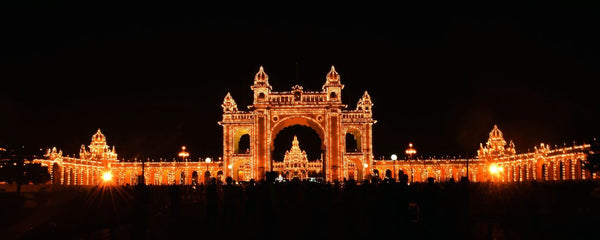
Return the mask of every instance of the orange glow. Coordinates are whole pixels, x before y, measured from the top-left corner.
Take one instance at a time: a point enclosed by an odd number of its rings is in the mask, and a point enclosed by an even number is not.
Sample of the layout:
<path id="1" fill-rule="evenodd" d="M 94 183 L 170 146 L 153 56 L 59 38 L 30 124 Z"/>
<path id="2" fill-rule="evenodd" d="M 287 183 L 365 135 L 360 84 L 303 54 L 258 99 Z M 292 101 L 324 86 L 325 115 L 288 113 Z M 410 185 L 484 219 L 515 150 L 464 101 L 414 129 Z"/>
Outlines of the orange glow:
<path id="1" fill-rule="evenodd" d="M 102 176 L 103 181 L 106 182 L 111 181 L 113 177 L 112 173 L 110 172 L 105 172 Z"/>
<path id="2" fill-rule="evenodd" d="M 182 150 L 183 151 L 179 152 L 178 156 L 182 158 L 182 160 L 184 160 L 188 157 L 189 157 L 190 154 L 184 150 L 187 148 L 184 146 L 182 146 Z"/>
<path id="3" fill-rule="evenodd" d="M 413 157 L 411 156 L 417 153 L 417 151 L 413 148 L 413 144 L 411 143 L 409 143 L 409 148 L 404 152 L 408 155 L 410 156 L 408 157 Z"/>

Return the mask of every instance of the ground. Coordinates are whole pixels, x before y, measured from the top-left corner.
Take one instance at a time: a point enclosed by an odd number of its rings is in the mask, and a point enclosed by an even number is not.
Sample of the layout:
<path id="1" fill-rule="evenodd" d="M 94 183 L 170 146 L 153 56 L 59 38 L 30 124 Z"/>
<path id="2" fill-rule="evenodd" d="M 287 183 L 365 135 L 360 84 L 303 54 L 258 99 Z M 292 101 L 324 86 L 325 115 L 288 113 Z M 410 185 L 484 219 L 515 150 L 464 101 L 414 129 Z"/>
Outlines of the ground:
<path id="1" fill-rule="evenodd" d="M 227 239 L 395 239 L 399 238 L 452 239 L 458 238 L 475 239 L 565 239 L 600 238 L 600 233 L 596 229 L 600 221 L 600 182 L 579 181 L 575 182 L 501 184 L 483 183 L 414 183 L 408 186 L 398 184 L 328 185 L 301 182 L 277 184 L 199 186 L 195 190 L 190 186 L 57 187 L 46 185 L 28 185 L 20 196 L 5 185 L 0 195 L 1 208 L 0 233 L 4 239 L 162 239 L 193 236 L 199 238 L 210 236 Z"/>

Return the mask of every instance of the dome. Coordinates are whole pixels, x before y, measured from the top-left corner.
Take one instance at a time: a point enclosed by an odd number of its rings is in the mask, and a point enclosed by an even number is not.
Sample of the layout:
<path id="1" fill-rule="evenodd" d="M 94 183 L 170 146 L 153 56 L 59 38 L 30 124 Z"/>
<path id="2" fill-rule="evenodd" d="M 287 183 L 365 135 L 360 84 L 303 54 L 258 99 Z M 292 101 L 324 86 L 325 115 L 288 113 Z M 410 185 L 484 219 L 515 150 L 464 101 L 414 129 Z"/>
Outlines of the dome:
<path id="1" fill-rule="evenodd" d="M 92 137 L 92 143 L 102 143 L 106 142 L 106 139 L 104 135 L 102 134 L 100 129 L 98 129 L 97 133 L 95 133 Z"/>
<path id="2" fill-rule="evenodd" d="M 327 80 L 330 81 L 338 81 L 340 80 L 340 76 L 336 71 L 334 66 L 331 66 L 331 70 L 330 71 L 327 75 Z"/>
<path id="3" fill-rule="evenodd" d="M 498 129 L 497 125 L 494 125 L 494 127 L 492 131 L 491 131 L 489 135 L 491 136 L 489 137 L 495 139 L 502 138 L 503 138 L 503 136 L 502 132 Z"/>
<path id="4" fill-rule="evenodd" d="M 255 78 L 255 82 L 266 82 L 268 80 L 268 76 L 264 71 L 263 67 L 261 66 L 260 65 L 259 72 L 256 73 Z"/>

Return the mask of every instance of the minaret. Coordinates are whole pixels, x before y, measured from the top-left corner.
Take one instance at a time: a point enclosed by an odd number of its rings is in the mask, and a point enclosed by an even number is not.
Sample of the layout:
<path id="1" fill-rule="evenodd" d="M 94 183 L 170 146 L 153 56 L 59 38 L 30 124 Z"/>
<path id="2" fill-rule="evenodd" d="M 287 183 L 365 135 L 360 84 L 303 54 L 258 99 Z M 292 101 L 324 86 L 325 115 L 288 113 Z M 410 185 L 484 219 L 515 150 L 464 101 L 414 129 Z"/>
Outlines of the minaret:
<path id="1" fill-rule="evenodd" d="M 224 99 L 222 106 L 223 110 L 223 112 L 227 113 L 236 112 L 238 111 L 237 105 L 236 103 L 229 92 L 228 92 Z"/>
<path id="2" fill-rule="evenodd" d="M 356 110 L 359 111 L 361 111 L 371 113 L 373 104 L 371 100 L 370 96 L 366 90 L 365 92 L 359 101 L 358 101 Z"/>
<path id="3" fill-rule="evenodd" d="M 344 86 L 340 81 L 340 76 L 336 71 L 334 66 L 332 64 L 330 72 L 326 75 L 326 82 L 323 86 L 323 91 L 328 94 L 327 95 L 327 101 L 341 102 L 341 91 L 344 87 Z"/>
<path id="4" fill-rule="evenodd" d="M 267 101 L 269 95 L 272 89 L 272 88 L 268 81 L 268 76 L 264 71 L 263 67 L 261 65 L 259 69 L 259 70 L 256 74 L 254 80 L 254 85 L 250 87 L 254 92 L 254 103 L 262 103 L 266 101 Z"/>

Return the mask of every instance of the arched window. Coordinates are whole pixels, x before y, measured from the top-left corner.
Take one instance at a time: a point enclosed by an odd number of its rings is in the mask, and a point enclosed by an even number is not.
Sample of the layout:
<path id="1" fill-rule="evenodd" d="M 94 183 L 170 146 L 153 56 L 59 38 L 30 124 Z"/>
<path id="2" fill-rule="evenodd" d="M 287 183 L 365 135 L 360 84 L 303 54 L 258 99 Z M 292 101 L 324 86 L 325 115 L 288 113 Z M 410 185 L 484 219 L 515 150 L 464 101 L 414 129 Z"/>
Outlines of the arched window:
<path id="1" fill-rule="evenodd" d="M 260 100 L 266 99 L 265 98 L 265 94 L 263 93 L 259 93 L 258 98 Z"/>
<path id="2" fill-rule="evenodd" d="M 193 171 L 192 174 L 192 185 L 197 185 L 198 183 L 198 173 L 197 171 Z"/>
<path id="3" fill-rule="evenodd" d="M 331 92 L 330 95 L 330 99 L 336 99 L 337 97 L 337 96 L 336 92 Z"/>
<path id="4" fill-rule="evenodd" d="M 250 153 L 250 136 L 249 134 L 245 134 L 241 136 L 238 142 L 237 154 L 246 154 Z"/>
<path id="5" fill-rule="evenodd" d="M 354 135 L 350 133 L 346 133 L 346 138 L 345 136 L 346 142 L 345 140 L 346 146 L 346 152 L 358 152 L 357 140 L 356 140 Z"/>
<path id="6" fill-rule="evenodd" d="M 565 175 L 564 177 L 565 169 L 564 164 L 561 160 L 559 163 L 559 180 L 565 180 Z"/>
<path id="7" fill-rule="evenodd" d="M 546 164 L 542 164 L 542 179 L 545 181 L 549 180 L 548 179 L 547 165 Z"/>

